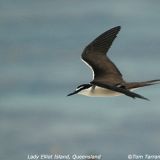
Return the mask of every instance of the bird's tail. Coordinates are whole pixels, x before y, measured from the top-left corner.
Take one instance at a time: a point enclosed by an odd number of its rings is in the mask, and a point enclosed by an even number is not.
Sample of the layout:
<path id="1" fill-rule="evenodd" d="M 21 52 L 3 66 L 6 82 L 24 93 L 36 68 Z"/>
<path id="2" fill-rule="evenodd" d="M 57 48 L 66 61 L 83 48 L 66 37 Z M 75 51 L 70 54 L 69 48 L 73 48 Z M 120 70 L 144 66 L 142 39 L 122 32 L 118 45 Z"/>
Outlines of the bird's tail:
<path id="1" fill-rule="evenodd" d="M 126 88 L 129 89 L 134 89 L 146 86 L 148 86 L 156 84 L 160 84 L 160 79 L 155 79 L 157 80 L 153 80 L 141 82 L 131 82 L 127 84 Z"/>

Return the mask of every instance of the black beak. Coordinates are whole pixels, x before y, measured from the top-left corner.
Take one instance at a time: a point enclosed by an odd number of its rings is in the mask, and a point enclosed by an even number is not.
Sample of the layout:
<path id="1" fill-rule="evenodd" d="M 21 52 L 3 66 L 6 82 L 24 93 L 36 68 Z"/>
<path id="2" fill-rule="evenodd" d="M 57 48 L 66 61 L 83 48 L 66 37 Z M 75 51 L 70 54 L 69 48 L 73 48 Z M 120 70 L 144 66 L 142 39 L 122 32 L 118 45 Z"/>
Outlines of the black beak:
<path id="1" fill-rule="evenodd" d="M 76 90 L 73 92 L 67 95 L 67 96 L 71 96 L 80 92 L 81 90 L 86 89 L 92 86 L 92 84 L 83 84 L 79 86 L 78 86 Z"/>
<path id="2" fill-rule="evenodd" d="M 71 96 L 79 92 L 77 91 L 75 91 L 71 93 L 66 96 Z"/>

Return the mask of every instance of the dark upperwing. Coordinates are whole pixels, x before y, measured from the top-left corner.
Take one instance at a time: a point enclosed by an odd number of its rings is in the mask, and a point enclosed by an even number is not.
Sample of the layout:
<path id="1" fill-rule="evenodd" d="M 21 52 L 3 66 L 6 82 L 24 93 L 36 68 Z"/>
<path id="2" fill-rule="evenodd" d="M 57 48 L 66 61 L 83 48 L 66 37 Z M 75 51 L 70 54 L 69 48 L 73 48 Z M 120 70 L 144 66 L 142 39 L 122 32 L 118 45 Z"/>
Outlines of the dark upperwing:
<path id="1" fill-rule="evenodd" d="M 117 35 L 121 28 L 120 26 L 117 26 L 105 32 L 98 37 L 87 46 L 84 50 L 82 54 L 82 59 L 91 66 L 94 72 L 94 78 L 95 80 L 103 77 L 107 81 L 114 84 L 123 82 L 122 75 L 118 69 L 115 65 L 106 55 L 106 54 L 111 46 L 112 44 L 112 43 L 117 36 Z"/>

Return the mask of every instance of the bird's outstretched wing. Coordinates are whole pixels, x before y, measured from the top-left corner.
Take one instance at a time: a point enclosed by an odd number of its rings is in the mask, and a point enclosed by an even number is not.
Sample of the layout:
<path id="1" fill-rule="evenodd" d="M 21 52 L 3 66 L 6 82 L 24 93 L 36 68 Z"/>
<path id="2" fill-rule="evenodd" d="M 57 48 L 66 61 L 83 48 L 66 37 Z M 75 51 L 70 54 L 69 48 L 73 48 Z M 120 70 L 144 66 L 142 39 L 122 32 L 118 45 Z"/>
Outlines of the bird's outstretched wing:
<path id="1" fill-rule="evenodd" d="M 115 76 L 117 80 L 121 81 L 122 79 L 122 75 L 118 69 L 114 64 L 106 55 L 107 51 L 108 51 L 117 35 L 120 30 L 121 26 L 117 26 L 105 32 L 98 37 L 87 46 L 84 50 L 82 54 L 82 58 L 93 70 L 95 79 L 99 77 L 100 76 L 107 77 L 111 76 L 113 77 Z"/>
<path id="2" fill-rule="evenodd" d="M 114 85 L 110 84 L 106 84 L 105 82 L 92 81 L 91 84 L 104 88 L 113 90 L 114 91 L 119 92 L 133 98 L 138 98 L 146 100 L 150 100 L 136 93 L 132 92 L 127 89 L 118 87 Z"/>

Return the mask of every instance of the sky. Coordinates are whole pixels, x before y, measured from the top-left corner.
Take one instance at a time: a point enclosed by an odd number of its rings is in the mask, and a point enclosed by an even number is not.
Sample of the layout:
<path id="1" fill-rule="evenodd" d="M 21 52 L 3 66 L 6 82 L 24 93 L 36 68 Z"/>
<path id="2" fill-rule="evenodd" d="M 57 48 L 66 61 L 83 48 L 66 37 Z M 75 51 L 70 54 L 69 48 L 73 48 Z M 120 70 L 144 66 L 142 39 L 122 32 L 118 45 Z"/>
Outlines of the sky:
<path id="1" fill-rule="evenodd" d="M 17 160 L 27 159 L 27 155 L 32 154 L 53 154 L 57 153 L 66 154 L 86 154 L 90 153 L 101 154 L 103 158 L 113 160 L 118 158 L 120 160 L 127 159 L 128 154 L 158 154 L 160 146 L 160 137 L 159 139 L 160 126 L 159 85 L 151 86 L 136 90 L 136 93 L 140 94 L 150 99 L 150 102 L 138 99 L 133 99 L 126 96 L 122 96 L 111 98 L 91 98 L 78 95 L 70 97 L 65 96 L 74 90 L 78 85 L 92 81 L 92 74 L 90 70 L 80 59 L 81 54 L 86 45 L 99 35 L 112 27 L 120 25 L 122 27 L 108 54 L 108 55 L 123 74 L 123 78 L 127 81 L 140 81 L 160 78 L 160 65 L 159 61 L 160 39 L 160 18 L 159 11 L 160 1 L 138 0 L 131 1 L 125 0 L 100 0 L 83 0 L 79 1 L 71 0 L 17 0 L 13 1 L 9 0 L 0 0 L 0 71 L 1 75 L 0 86 L 0 139 L 1 143 L 0 152 L 0 158 L 8 160 L 10 159 Z"/>

